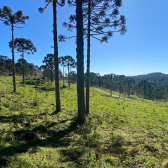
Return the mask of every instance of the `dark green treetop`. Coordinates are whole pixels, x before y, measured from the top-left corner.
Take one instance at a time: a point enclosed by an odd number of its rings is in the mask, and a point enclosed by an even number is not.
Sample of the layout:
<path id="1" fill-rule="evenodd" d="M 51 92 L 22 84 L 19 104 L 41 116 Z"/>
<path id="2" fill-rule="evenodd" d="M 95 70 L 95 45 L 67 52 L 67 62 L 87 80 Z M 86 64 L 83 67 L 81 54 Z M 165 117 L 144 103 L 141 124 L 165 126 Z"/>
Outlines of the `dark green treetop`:
<path id="1" fill-rule="evenodd" d="M 124 35 L 126 32 L 127 31 L 126 26 L 126 20 L 124 15 L 120 15 L 120 17 L 118 17 L 119 13 L 119 9 L 122 5 L 122 0 L 105 0 L 107 1 L 101 0 L 91 0 L 91 19 L 90 17 L 91 23 L 90 21 L 91 26 L 90 31 L 91 31 L 90 36 L 100 41 L 101 42 L 108 42 L 108 39 L 116 32 L 120 32 L 121 35 Z M 84 26 L 83 31 L 84 29 L 84 35 L 87 36 L 87 31 L 88 25 L 86 21 L 88 20 L 88 0 L 84 0 L 86 1 L 83 1 L 83 10 Z M 69 23 L 65 22 L 63 22 L 63 27 L 69 28 L 67 29 L 72 32 L 73 28 L 76 28 L 75 21 L 76 23 L 76 15 L 74 14 L 69 16 Z M 77 36 L 67 37 L 63 35 L 59 35 L 59 41 L 63 42 L 65 40 Z M 96 37 L 98 36 L 101 36 L 101 38 Z M 110 30 L 107 30 L 107 28 L 110 28 Z M 111 10 L 111 12 L 108 11 Z"/>
<path id="2" fill-rule="evenodd" d="M 28 54 L 35 54 L 33 53 L 37 51 L 36 47 L 34 47 L 34 45 L 31 40 L 22 38 L 16 38 L 14 41 L 14 45 L 18 52 L 26 52 Z M 9 43 L 9 47 L 12 48 L 12 39 Z"/>
<path id="3" fill-rule="evenodd" d="M 51 68 L 52 70 L 54 66 L 54 54 L 46 54 L 48 55 L 44 57 L 43 63 L 46 63 L 46 66 Z"/>
<path id="4" fill-rule="evenodd" d="M 16 13 L 12 14 L 12 9 L 10 7 L 6 6 L 2 7 L 4 8 L 0 8 L 0 20 L 4 22 L 4 24 L 8 26 L 13 24 L 14 25 L 21 24 L 25 24 L 25 21 L 29 19 L 29 16 L 23 16 L 23 12 L 20 10 L 19 9 Z M 13 26 L 16 27 L 18 26 Z"/>

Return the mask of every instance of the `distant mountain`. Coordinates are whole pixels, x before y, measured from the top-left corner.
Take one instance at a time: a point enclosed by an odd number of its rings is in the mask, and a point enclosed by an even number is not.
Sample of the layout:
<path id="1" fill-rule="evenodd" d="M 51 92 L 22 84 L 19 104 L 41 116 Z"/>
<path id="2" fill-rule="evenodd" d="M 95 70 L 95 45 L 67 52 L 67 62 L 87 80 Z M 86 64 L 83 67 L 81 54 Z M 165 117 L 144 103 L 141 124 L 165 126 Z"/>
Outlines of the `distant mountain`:
<path id="1" fill-rule="evenodd" d="M 158 78 L 163 77 L 168 77 L 168 74 L 166 74 L 159 72 L 156 72 L 147 74 L 142 75 L 132 76 L 130 77 L 137 78 L 147 78 L 160 77 Z"/>
<path id="2" fill-rule="evenodd" d="M 143 80 L 152 81 L 150 82 L 155 82 L 158 86 L 160 89 L 164 91 L 168 86 L 168 74 L 166 74 L 159 72 L 153 72 L 155 73 L 151 73 L 144 75 L 130 76 L 133 78 L 134 78 L 136 83 L 138 83 Z"/>

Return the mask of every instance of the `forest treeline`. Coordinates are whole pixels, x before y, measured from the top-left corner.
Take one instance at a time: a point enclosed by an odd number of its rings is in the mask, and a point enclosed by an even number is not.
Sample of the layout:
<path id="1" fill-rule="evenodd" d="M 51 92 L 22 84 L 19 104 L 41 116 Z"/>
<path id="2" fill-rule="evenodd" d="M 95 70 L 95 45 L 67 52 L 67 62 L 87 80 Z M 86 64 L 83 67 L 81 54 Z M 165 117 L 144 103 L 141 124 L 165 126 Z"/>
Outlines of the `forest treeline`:
<path id="1" fill-rule="evenodd" d="M 165 86 L 165 80 L 168 80 L 167 75 L 159 73 L 154 73 L 150 75 L 144 75 L 132 77 L 128 77 L 123 75 L 109 74 L 101 76 L 99 73 L 90 72 L 90 86 L 93 87 L 98 87 L 106 89 L 109 89 L 112 93 L 112 91 L 119 92 L 120 95 L 124 94 L 130 97 L 130 95 L 135 95 L 139 97 L 152 100 L 163 99 L 167 99 L 168 95 L 168 88 L 166 84 Z M 23 70 L 22 66 L 24 61 L 25 71 L 25 75 L 42 77 L 43 79 L 46 78 L 50 81 L 53 82 L 55 74 L 54 73 L 54 55 L 52 54 L 47 54 L 42 62 L 45 64 L 40 66 L 35 65 L 32 63 L 28 63 L 27 60 L 21 58 L 17 60 L 16 65 L 15 63 L 16 69 L 17 76 L 18 75 L 23 75 Z M 70 88 L 70 83 L 77 83 L 76 62 L 71 56 L 62 56 L 60 57 L 59 58 L 59 63 L 62 68 L 59 71 L 60 80 L 63 80 L 63 86 L 61 87 L 66 87 L 64 81 L 66 80 L 68 81 L 68 85 Z M 7 57 L 8 56 L 2 56 L 1 54 L 0 59 L 0 75 L 11 75 L 12 69 L 12 60 Z M 87 75 L 85 72 L 85 86 L 86 84 Z M 64 68 L 68 68 L 68 72 L 65 72 Z"/>

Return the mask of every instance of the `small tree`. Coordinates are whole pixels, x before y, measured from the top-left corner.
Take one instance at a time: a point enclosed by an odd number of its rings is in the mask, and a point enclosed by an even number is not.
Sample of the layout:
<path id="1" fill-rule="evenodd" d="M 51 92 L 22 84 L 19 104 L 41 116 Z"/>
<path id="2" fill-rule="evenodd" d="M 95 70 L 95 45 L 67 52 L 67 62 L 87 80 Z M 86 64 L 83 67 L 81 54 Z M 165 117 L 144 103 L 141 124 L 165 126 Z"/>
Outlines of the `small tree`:
<path id="1" fill-rule="evenodd" d="M 35 65 L 33 63 L 29 63 L 28 66 L 30 73 L 31 76 L 33 76 L 33 72 L 35 69 Z"/>
<path id="2" fill-rule="evenodd" d="M 34 44 L 30 41 L 32 40 L 21 38 L 17 38 L 14 40 L 14 44 L 15 48 L 17 51 L 22 53 L 21 55 L 23 60 L 24 60 L 24 54 L 24 53 L 31 54 L 29 53 L 33 54 L 37 51 L 35 47 L 34 48 Z M 22 63 L 22 70 L 23 80 L 23 84 L 25 84 L 25 65 L 24 61 Z M 12 48 L 12 41 L 9 42 L 9 47 Z"/>
<path id="3" fill-rule="evenodd" d="M 49 68 L 50 72 L 51 83 L 52 81 L 53 83 L 53 77 L 54 63 L 54 55 L 52 54 L 47 54 L 46 58 L 45 56 L 43 62 L 44 63 L 46 63 L 46 67 Z"/>
<path id="4" fill-rule="evenodd" d="M 68 56 L 68 55 L 64 57 L 64 61 L 66 66 L 67 66 L 68 70 L 68 84 L 70 89 L 70 83 L 69 76 L 70 70 L 71 68 L 75 68 L 76 67 L 76 63 L 74 59 L 73 60 L 72 56 Z"/>
<path id="5" fill-rule="evenodd" d="M 22 28 L 17 26 L 21 24 L 25 24 L 25 21 L 29 19 L 29 16 L 23 16 L 23 12 L 20 10 L 13 14 L 12 15 L 12 11 L 10 7 L 5 6 L 1 9 L 0 7 L 0 20 L 4 22 L 3 23 L 7 26 L 11 26 L 12 34 L 12 53 L 13 69 L 13 91 L 16 92 L 16 88 L 15 71 L 15 65 L 14 48 L 14 30 L 15 26 L 17 28 Z"/>
<path id="6" fill-rule="evenodd" d="M 127 78 L 128 92 L 128 97 L 130 98 L 131 87 L 135 82 L 134 78 L 129 77 Z"/>
<path id="7" fill-rule="evenodd" d="M 8 59 L 4 62 L 6 62 L 6 69 L 8 69 L 9 73 L 9 77 L 12 69 L 13 64 L 11 59 Z"/>
<path id="8" fill-rule="evenodd" d="M 65 87 L 64 82 L 64 68 L 66 65 L 65 64 L 65 60 L 64 56 L 62 56 L 59 58 L 59 62 L 63 68 L 63 76 L 62 74 L 63 78 L 63 87 Z"/>

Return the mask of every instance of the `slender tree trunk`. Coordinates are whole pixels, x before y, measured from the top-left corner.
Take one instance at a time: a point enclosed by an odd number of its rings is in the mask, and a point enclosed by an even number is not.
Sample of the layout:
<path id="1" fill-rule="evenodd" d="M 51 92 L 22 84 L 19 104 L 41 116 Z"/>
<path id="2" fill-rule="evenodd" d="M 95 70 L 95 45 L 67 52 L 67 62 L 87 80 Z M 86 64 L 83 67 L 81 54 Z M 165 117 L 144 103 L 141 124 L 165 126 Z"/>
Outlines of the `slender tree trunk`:
<path id="1" fill-rule="evenodd" d="M 63 66 L 63 88 L 64 86 L 64 64 Z"/>
<path id="2" fill-rule="evenodd" d="M 53 70 L 51 68 L 51 82 L 53 82 Z"/>
<path id="3" fill-rule="evenodd" d="M 24 69 L 25 65 L 24 58 L 24 52 L 22 47 L 22 66 L 23 78 L 23 84 L 25 84 L 25 67 Z"/>
<path id="4" fill-rule="evenodd" d="M 145 95 L 146 90 L 145 85 L 145 80 L 143 83 L 143 88 L 144 100 L 146 96 Z"/>
<path id="5" fill-rule="evenodd" d="M 89 89 L 90 85 L 89 87 L 90 81 L 89 77 L 90 71 L 90 18 L 91 12 L 90 8 L 91 4 L 91 0 L 89 0 L 88 5 L 88 29 L 87 44 L 87 70 L 86 85 L 86 114 L 89 114 Z"/>
<path id="6" fill-rule="evenodd" d="M 56 96 L 56 112 L 62 111 L 61 110 L 60 94 L 59 78 L 59 65 L 58 50 L 57 34 L 57 7 L 56 0 L 53 0 L 53 21 L 54 37 L 54 56 L 55 72 L 55 90 L 56 94 L 55 92 Z"/>
<path id="7" fill-rule="evenodd" d="M 15 72 L 15 63 L 14 50 L 14 27 L 12 23 L 12 55 L 13 69 L 13 92 L 16 92 L 16 85 Z"/>
<path id="8" fill-rule="evenodd" d="M 128 96 L 130 99 L 130 81 L 128 81 Z"/>
<path id="9" fill-rule="evenodd" d="M 80 123 L 84 123 L 85 119 L 85 107 L 84 90 L 84 50 L 83 33 L 83 18 L 82 1 L 84 0 L 77 0 L 76 3 L 76 19 L 77 37 L 77 71 L 77 83 L 78 107 L 78 113 L 77 122 Z"/>
<path id="10" fill-rule="evenodd" d="M 70 88 L 69 75 L 69 65 L 68 67 L 68 82 L 69 88 Z"/>

